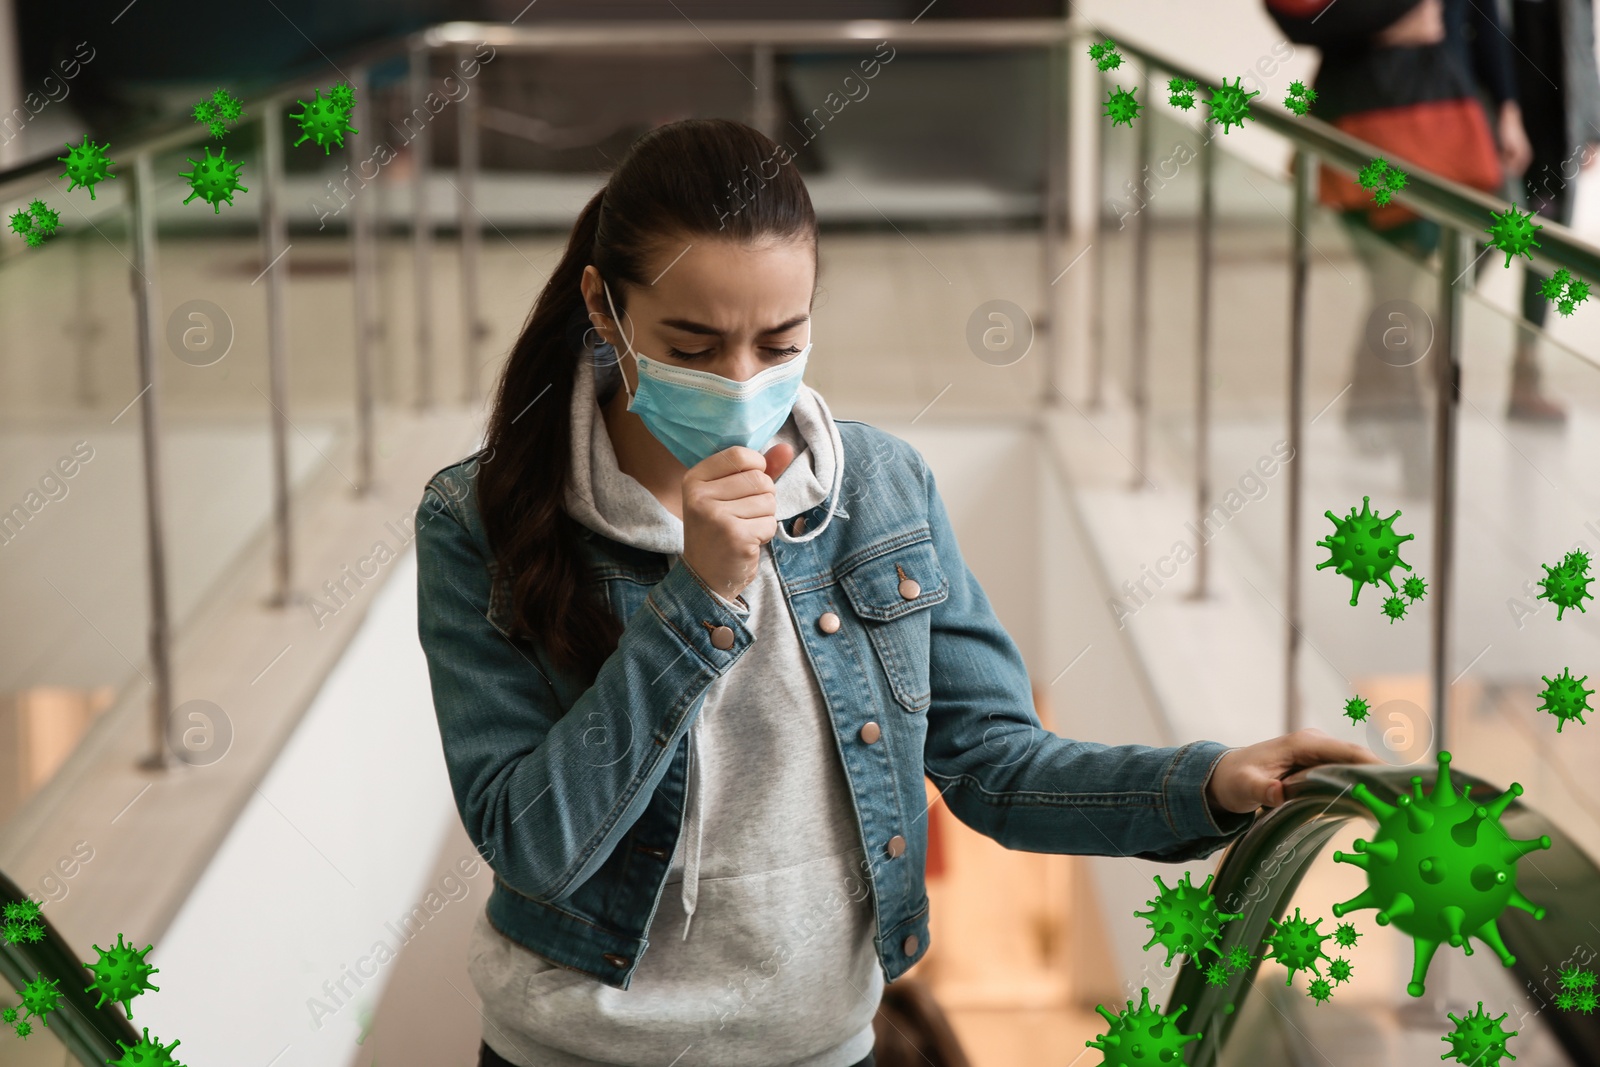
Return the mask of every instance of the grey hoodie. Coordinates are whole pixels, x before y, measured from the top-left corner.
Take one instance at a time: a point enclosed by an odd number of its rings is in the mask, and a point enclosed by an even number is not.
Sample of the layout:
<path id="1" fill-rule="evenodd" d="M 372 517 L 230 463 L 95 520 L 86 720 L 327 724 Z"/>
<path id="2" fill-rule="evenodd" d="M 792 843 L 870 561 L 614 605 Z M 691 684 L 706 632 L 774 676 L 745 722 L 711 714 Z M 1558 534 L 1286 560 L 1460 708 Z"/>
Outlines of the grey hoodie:
<path id="1" fill-rule="evenodd" d="M 860 875 L 864 859 L 837 739 L 767 549 L 762 554 L 757 578 L 730 607 L 746 616 L 756 640 L 734 668 L 709 686 L 692 728 L 683 826 L 637 973 L 626 992 L 550 962 L 503 936 L 480 913 L 469 951 L 469 972 L 483 1001 L 484 1041 L 518 1067 L 665 1067 L 849 1067 L 869 1054 L 883 982 L 873 943 L 875 924 L 870 895 Z M 683 524 L 637 481 L 621 472 L 599 407 L 619 384 L 619 370 L 581 357 L 572 398 L 572 472 L 565 505 L 575 520 L 610 539 L 679 559 L 683 545 Z M 791 416 L 774 438 L 794 445 L 796 456 L 775 484 L 777 518 L 784 520 L 821 502 L 842 475 L 842 443 L 822 396 L 803 384 Z M 787 540 L 805 541 L 825 530 L 832 511 L 811 530 Z"/>

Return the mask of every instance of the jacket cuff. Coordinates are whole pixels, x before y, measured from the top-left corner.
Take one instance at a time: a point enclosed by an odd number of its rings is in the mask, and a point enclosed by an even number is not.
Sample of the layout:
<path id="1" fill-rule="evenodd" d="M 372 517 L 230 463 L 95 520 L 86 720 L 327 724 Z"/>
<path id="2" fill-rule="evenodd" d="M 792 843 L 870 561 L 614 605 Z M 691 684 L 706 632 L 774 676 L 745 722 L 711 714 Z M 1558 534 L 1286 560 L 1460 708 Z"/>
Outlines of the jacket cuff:
<path id="1" fill-rule="evenodd" d="M 719 674 L 725 672 L 754 641 L 754 634 L 745 624 L 749 611 L 741 613 L 707 586 L 692 569 L 680 559 L 651 590 L 646 601 L 681 641 L 699 655 L 701 659 Z M 731 642 L 727 648 L 718 647 L 718 643 L 727 643 L 728 633 L 723 631 L 731 631 Z"/>
<path id="2" fill-rule="evenodd" d="M 1163 801 L 1174 833 L 1183 840 L 1234 836 L 1252 824 L 1256 813 L 1234 813 L 1212 807 L 1205 793 L 1217 764 L 1230 747 L 1214 741 L 1197 741 L 1181 746 L 1169 767 L 1163 786 Z"/>

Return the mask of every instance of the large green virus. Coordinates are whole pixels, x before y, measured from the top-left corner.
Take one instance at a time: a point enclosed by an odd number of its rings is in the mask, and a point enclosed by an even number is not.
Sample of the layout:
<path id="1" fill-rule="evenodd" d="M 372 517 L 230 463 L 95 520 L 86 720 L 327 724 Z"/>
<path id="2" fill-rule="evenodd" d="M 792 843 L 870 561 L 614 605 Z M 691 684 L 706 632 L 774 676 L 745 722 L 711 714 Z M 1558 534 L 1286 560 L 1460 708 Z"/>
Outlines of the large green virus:
<path id="1" fill-rule="evenodd" d="M 193 171 L 180 173 L 181 177 L 187 178 L 193 191 L 182 203 L 186 204 L 197 197 L 213 205 L 215 213 L 220 214 L 220 204 L 225 201 L 232 207 L 234 191 L 250 191 L 238 183 L 238 176 L 244 162 L 229 162 L 226 158 L 226 147 L 214 158 L 208 146 L 203 161 L 188 160 L 194 167 Z"/>
<path id="2" fill-rule="evenodd" d="M 1503 1057 L 1517 1059 L 1507 1051 L 1507 1040 L 1518 1031 L 1504 1031 L 1499 1024 L 1509 1016 L 1507 1012 L 1492 1020 L 1483 1009 L 1483 1002 L 1479 1001 L 1477 1010 L 1461 1018 L 1452 1013 L 1447 1013 L 1450 1020 L 1456 1024 L 1456 1029 L 1440 1038 L 1450 1043 L 1451 1051 L 1441 1055 L 1440 1059 L 1454 1059 L 1460 1063 L 1469 1064 L 1473 1067 L 1497 1067 Z"/>
<path id="3" fill-rule="evenodd" d="M 331 151 L 331 145 L 336 143 L 342 148 L 344 132 L 360 133 L 349 125 L 350 111 L 348 107 L 342 107 L 331 98 L 325 100 L 320 90 L 316 90 L 312 102 L 296 101 L 304 109 L 298 113 L 291 113 L 289 117 L 298 122 L 301 130 L 301 137 L 293 143 L 297 146 L 309 139 L 324 148 L 326 154 Z"/>
<path id="4" fill-rule="evenodd" d="M 1293 918 L 1281 922 L 1271 921 L 1275 932 L 1264 940 L 1273 952 L 1270 956 L 1264 955 L 1263 959 L 1274 959 L 1289 970 L 1286 985 L 1291 985 L 1296 971 L 1307 970 L 1320 979 L 1318 959 L 1328 960 L 1321 943 L 1334 935 L 1319 932 L 1316 928 L 1322 920 L 1308 921 L 1302 917 L 1297 906 Z"/>
<path id="5" fill-rule="evenodd" d="M 1353 589 L 1350 605 L 1356 606 L 1362 585 L 1369 583 L 1376 588 L 1379 581 L 1385 582 L 1393 593 L 1399 593 L 1390 572 L 1396 565 L 1410 571 L 1411 567 L 1399 558 L 1399 545 L 1414 538 L 1415 534 L 1397 535 L 1392 524 L 1402 513 L 1398 510 L 1384 520 L 1370 510 L 1370 497 L 1364 496 L 1360 514 L 1353 506 L 1347 518 L 1341 519 L 1330 510 L 1324 513 L 1335 524 L 1335 532 L 1316 544 L 1330 550 L 1330 558 L 1316 566 L 1317 571 L 1332 566 L 1337 573 L 1353 580 Z"/>
<path id="6" fill-rule="evenodd" d="M 148 977 L 159 970 L 143 961 L 143 957 L 154 948 L 149 944 L 141 951 L 123 943 L 123 935 L 119 932 L 116 946 L 108 951 L 92 945 L 101 958 L 94 964 L 83 964 L 95 974 L 92 984 L 84 992 L 98 992 L 100 996 L 96 1009 L 108 1002 L 122 1003 L 129 1019 L 133 1018 L 129 1001 L 146 990 L 160 990 L 149 982 Z"/>
<path id="7" fill-rule="evenodd" d="M 1513 255 L 1524 255 L 1531 261 L 1530 247 L 1542 247 L 1533 235 L 1543 226 L 1532 223 L 1533 213 L 1521 214 L 1513 204 L 1505 213 L 1493 213 L 1494 223 L 1485 230 L 1491 235 L 1489 244 L 1506 253 L 1505 267 L 1509 267 Z"/>
<path id="8" fill-rule="evenodd" d="M 1134 97 L 1137 87 L 1124 91 L 1119 84 L 1105 102 L 1105 114 L 1112 119 L 1112 125 L 1121 124 L 1131 125 L 1143 106 Z"/>
<path id="9" fill-rule="evenodd" d="M 1469 788 L 1457 794 L 1449 774 L 1450 753 L 1438 753 L 1438 775 L 1432 794 L 1424 795 L 1421 776 L 1411 777 L 1412 793 L 1399 795 L 1394 806 L 1382 801 L 1360 782 L 1350 792 L 1376 816 L 1380 829 L 1373 840 L 1355 839 L 1355 855 L 1336 851 L 1332 858 L 1367 870 L 1368 886 L 1357 898 L 1332 906 L 1336 918 L 1357 909 L 1376 908 L 1379 925 L 1393 925 L 1414 940 L 1413 974 L 1406 991 L 1414 997 L 1422 997 L 1429 964 L 1440 945 L 1447 942 L 1471 955 L 1470 936 L 1489 944 L 1507 967 L 1516 961 L 1503 942 L 1495 922 L 1508 903 L 1531 913 L 1537 921 L 1546 913 L 1516 890 L 1516 862 L 1522 855 L 1552 846 L 1548 836 L 1527 840 L 1512 840 L 1498 821 L 1508 806 L 1523 790 L 1518 782 L 1487 804 L 1472 802 Z"/>
<path id="10" fill-rule="evenodd" d="M 61 995 L 57 988 L 58 980 L 46 978 L 41 974 L 25 986 L 20 993 L 22 1004 L 30 1016 L 40 1018 L 43 1025 L 48 1026 L 48 1014 L 56 1009 Z"/>
<path id="11" fill-rule="evenodd" d="M 1235 84 L 1230 86 L 1225 78 L 1221 88 L 1213 88 L 1207 100 L 1210 121 L 1222 123 L 1225 135 L 1233 124 L 1241 125 L 1249 117 L 1249 100 L 1255 96 L 1260 95 L 1260 91 L 1247 93 L 1242 90 L 1242 76 L 1234 80 Z"/>
<path id="12" fill-rule="evenodd" d="M 66 141 L 67 155 L 55 159 L 66 164 L 66 169 L 60 177 L 70 178 L 69 192 L 78 187 L 87 188 L 92 200 L 96 198 L 94 187 L 101 180 L 117 178 L 108 171 L 113 162 L 108 159 L 106 152 L 109 142 L 102 146 L 95 145 L 85 133 L 82 144 L 75 146 Z"/>
<path id="13" fill-rule="evenodd" d="M 1178 1031 L 1176 1020 L 1189 1006 L 1183 1004 L 1170 1014 L 1164 1014 L 1149 1004 L 1149 988 L 1143 987 L 1140 1007 L 1136 1010 L 1131 999 L 1127 1000 L 1127 1011 L 1117 1014 L 1100 1004 L 1095 1008 L 1110 1024 L 1108 1032 L 1086 1042 L 1086 1046 L 1100 1049 L 1104 1056 L 1101 1067 L 1144 1067 L 1148 1065 L 1168 1065 L 1182 1063 L 1184 1046 L 1203 1037 L 1202 1033 L 1184 1034 Z"/>
<path id="14" fill-rule="evenodd" d="M 1203 947 L 1220 956 L 1221 952 L 1217 939 L 1224 922 L 1240 918 L 1242 914 L 1221 912 L 1209 889 L 1215 875 L 1209 875 L 1199 888 L 1192 885 L 1190 873 L 1186 871 L 1181 880 L 1168 888 L 1159 874 L 1154 877 L 1159 890 L 1158 897 L 1146 902 L 1151 911 L 1133 913 L 1137 917 L 1145 919 L 1153 934 L 1145 949 L 1159 943 L 1167 950 L 1166 964 L 1170 965 L 1174 955 L 1180 953 L 1194 957 Z"/>
<path id="15" fill-rule="evenodd" d="M 1593 711 L 1585 699 L 1595 691 L 1584 687 L 1582 683 L 1586 681 L 1588 675 L 1575 679 L 1570 675 L 1570 668 L 1564 668 L 1562 673 L 1553 679 L 1546 676 L 1541 676 L 1547 687 L 1539 693 L 1542 702 L 1535 710 L 1549 712 L 1558 720 L 1557 732 L 1561 732 L 1566 721 L 1576 720 L 1580 724 L 1586 724 L 1582 717 L 1583 711 Z"/>
<path id="16" fill-rule="evenodd" d="M 1588 583 L 1593 580 L 1588 574 L 1588 558 L 1583 552 L 1571 552 L 1558 565 L 1541 564 L 1547 575 L 1538 581 L 1541 591 L 1536 599 L 1547 599 L 1558 606 L 1558 622 L 1562 619 L 1565 610 L 1574 607 L 1586 613 L 1582 600 L 1595 598 L 1588 591 Z"/>
<path id="17" fill-rule="evenodd" d="M 1173 78 L 1168 81 L 1169 103 L 1173 106 L 1186 111 L 1192 110 L 1196 105 L 1195 96 L 1198 86 L 1196 80 L 1179 78 Z"/>
<path id="18" fill-rule="evenodd" d="M 141 1041 L 131 1046 L 118 1039 L 117 1043 L 124 1053 L 117 1059 L 107 1062 L 112 1067 L 184 1067 L 170 1055 L 172 1049 L 182 1042 L 175 1039 L 170 1045 L 162 1046 L 158 1038 L 152 1039 L 149 1034 L 149 1027 L 144 1027 Z"/>

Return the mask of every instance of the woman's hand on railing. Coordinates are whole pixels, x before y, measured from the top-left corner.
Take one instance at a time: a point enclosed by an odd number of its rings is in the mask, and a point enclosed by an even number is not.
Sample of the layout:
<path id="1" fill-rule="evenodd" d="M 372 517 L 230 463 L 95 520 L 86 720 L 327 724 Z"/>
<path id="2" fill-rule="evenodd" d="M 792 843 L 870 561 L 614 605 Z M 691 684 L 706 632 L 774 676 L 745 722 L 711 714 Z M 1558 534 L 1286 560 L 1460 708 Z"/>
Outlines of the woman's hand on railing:
<path id="1" fill-rule="evenodd" d="M 1275 808 L 1284 802 L 1284 777 L 1323 764 L 1366 764 L 1383 762 L 1363 746 L 1334 738 L 1313 726 L 1246 747 L 1230 749 L 1218 760 L 1206 788 L 1206 799 L 1215 808 L 1234 813 L 1249 813 L 1261 807 Z"/>

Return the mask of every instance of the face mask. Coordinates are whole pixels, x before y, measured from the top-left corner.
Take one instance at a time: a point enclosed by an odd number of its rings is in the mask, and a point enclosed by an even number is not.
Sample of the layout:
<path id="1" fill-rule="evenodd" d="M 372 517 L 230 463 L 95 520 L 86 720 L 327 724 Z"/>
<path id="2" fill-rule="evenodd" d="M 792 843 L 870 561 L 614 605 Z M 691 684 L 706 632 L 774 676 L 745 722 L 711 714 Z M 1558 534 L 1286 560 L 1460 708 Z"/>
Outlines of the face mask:
<path id="1" fill-rule="evenodd" d="M 692 467 L 711 455 L 737 444 L 761 452 L 789 417 L 799 391 L 811 343 L 785 363 L 765 369 L 744 382 L 736 382 L 714 373 L 667 364 L 637 353 L 625 335 L 624 341 L 638 368 L 638 390 L 629 394 L 628 411 L 638 414 L 649 431 L 686 467 Z M 614 321 L 619 323 L 608 285 L 604 288 Z"/>

